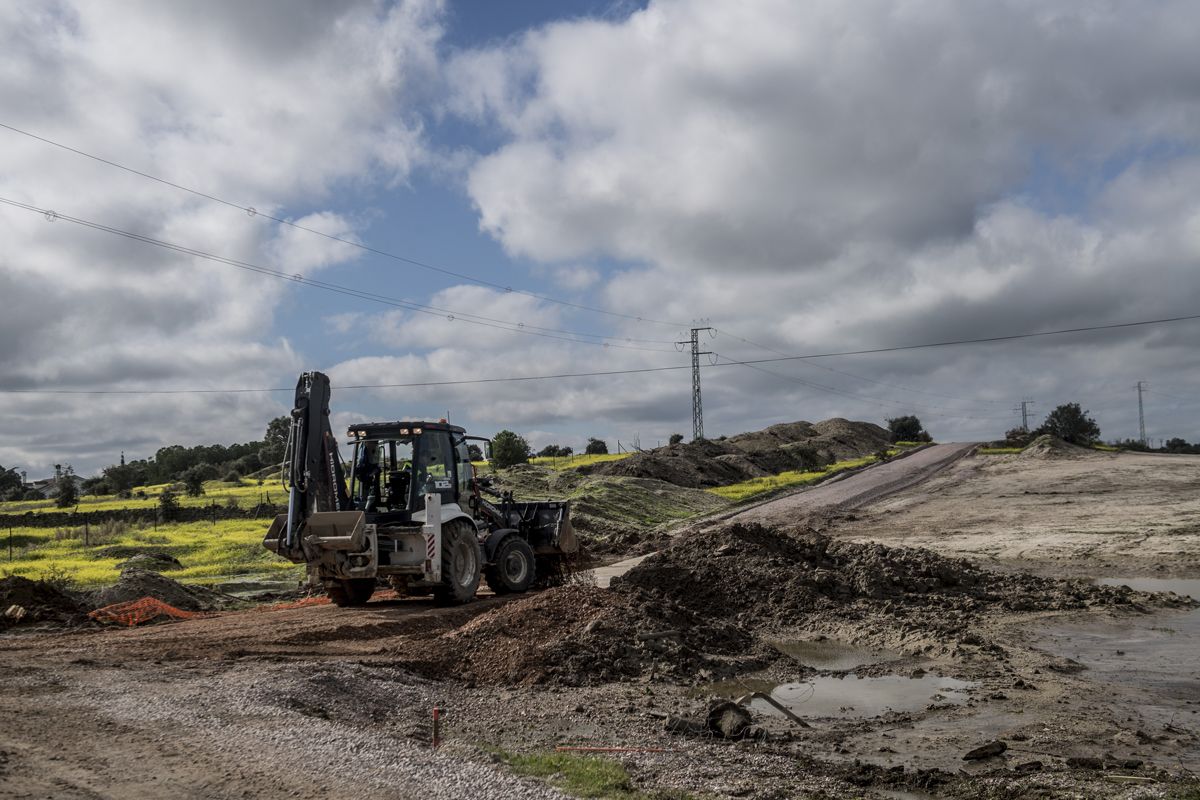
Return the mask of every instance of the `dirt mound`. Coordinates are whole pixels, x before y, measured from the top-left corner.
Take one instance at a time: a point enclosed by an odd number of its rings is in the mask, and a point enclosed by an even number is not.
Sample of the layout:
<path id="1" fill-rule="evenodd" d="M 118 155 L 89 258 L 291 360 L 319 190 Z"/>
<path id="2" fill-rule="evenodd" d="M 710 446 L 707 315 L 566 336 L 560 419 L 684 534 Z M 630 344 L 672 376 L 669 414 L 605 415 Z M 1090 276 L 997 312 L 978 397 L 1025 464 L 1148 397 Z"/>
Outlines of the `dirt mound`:
<path id="1" fill-rule="evenodd" d="M 790 535 L 762 525 L 734 523 L 710 531 L 684 536 L 613 583 L 618 592 L 635 592 L 675 603 L 705 619 L 726 619 L 744 628 L 804 626 L 815 618 L 864 619 L 875 615 L 915 624 L 934 638 L 951 639 L 970 636 L 971 620 L 978 615 L 1000 611 L 1067 610 L 1096 605 L 1128 605 L 1147 596 L 1119 587 L 1096 586 L 1077 581 L 1062 581 L 1021 574 L 1004 574 L 986 571 L 965 560 L 942 557 L 928 550 L 837 541 L 823 535 Z"/>
<path id="2" fill-rule="evenodd" d="M 177 558 L 168 554 L 159 552 L 143 552 L 132 556 L 118 565 L 123 570 L 129 568 L 136 568 L 158 572 L 180 569 L 184 566 Z"/>
<path id="3" fill-rule="evenodd" d="M 1034 439 L 1018 456 L 1022 459 L 1074 459 L 1094 455 L 1095 451 L 1069 443 L 1046 433 Z"/>
<path id="4" fill-rule="evenodd" d="M 127 567 L 122 572 L 116 584 L 94 592 L 91 596 L 92 605 L 97 608 L 136 600 L 146 597 L 153 597 L 171 606 L 186 611 L 208 611 L 221 610 L 239 602 L 237 598 L 202 587 L 185 585 L 155 572 L 135 567 Z"/>
<path id="5" fill-rule="evenodd" d="M 763 654 L 755 654 L 750 635 L 722 623 L 705 620 L 673 603 L 640 596 L 635 592 L 616 593 L 592 586 L 567 585 L 509 602 L 438 638 L 423 648 L 421 660 L 404 666 L 439 678 L 448 675 L 479 683 L 580 685 L 643 677 L 687 679 L 720 677 L 766 664 Z"/>
<path id="6" fill-rule="evenodd" d="M 46 581 L 35 581 L 19 576 L 10 576 L 0 580 L 0 630 L 18 624 L 47 623 L 66 625 L 87 624 L 89 608 L 73 595 Z M 17 618 L 4 616 L 5 612 L 14 604 L 24 610 Z"/>
<path id="7" fill-rule="evenodd" d="M 677 444 L 637 453 L 628 458 L 576 468 L 585 474 L 623 476 L 661 480 L 679 486 L 694 488 L 715 487 L 795 469 L 812 469 L 838 461 L 872 454 L 888 446 L 891 438 L 886 430 L 874 424 L 836 418 L 815 424 L 802 421 L 775 425 L 760 431 L 745 433 L 721 440 L 703 440 Z"/>
<path id="8" fill-rule="evenodd" d="M 709 492 L 683 488 L 664 481 L 640 478 L 584 475 L 574 470 L 555 471 L 538 465 L 518 465 L 502 472 L 496 479 L 496 487 L 513 491 L 519 499 L 562 499 L 571 501 L 571 521 L 584 546 L 591 553 L 624 552 L 654 537 L 653 529 L 663 524 L 725 507 L 729 501 Z"/>

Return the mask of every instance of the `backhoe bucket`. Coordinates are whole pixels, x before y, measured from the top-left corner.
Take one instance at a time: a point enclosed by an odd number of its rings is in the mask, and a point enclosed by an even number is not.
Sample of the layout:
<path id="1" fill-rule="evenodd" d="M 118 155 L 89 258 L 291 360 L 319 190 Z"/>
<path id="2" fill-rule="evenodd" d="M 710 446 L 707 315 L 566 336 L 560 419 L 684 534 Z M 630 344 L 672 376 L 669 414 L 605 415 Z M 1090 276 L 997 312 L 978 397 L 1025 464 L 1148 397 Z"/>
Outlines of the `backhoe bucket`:
<path id="1" fill-rule="evenodd" d="M 285 543 L 288 514 L 277 515 L 262 543 L 266 549 L 284 556 L 297 563 L 303 563 L 309 560 L 305 553 L 314 554 L 320 550 L 361 552 L 367 546 L 365 515 L 362 511 L 339 511 L 335 512 L 316 512 L 303 521 L 294 539 L 297 545 L 289 549 Z"/>

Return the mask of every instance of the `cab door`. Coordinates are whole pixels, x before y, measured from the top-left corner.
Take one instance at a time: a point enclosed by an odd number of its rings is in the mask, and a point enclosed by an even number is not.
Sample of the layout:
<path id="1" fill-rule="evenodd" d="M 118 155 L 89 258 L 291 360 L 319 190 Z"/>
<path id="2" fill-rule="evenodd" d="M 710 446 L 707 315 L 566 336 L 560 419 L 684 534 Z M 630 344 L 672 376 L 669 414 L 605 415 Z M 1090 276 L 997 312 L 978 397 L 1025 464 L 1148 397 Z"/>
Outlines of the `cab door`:
<path id="1" fill-rule="evenodd" d="M 421 436 L 415 475 L 417 491 L 421 493 L 431 492 L 439 494 L 443 503 L 456 503 L 454 456 L 449 431 L 425 431 Z"/>

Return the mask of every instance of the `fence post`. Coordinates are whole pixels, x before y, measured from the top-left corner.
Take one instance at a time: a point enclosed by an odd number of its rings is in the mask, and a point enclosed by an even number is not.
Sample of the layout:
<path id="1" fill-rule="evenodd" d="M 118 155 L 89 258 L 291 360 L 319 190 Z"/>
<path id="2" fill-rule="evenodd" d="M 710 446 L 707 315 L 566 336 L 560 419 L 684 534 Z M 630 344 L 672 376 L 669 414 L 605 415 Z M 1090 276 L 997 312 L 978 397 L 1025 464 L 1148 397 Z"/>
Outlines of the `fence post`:
<path id="1" fill-rule="evenodd" d="M 13 535 L 12 528 L 13 527 L 9 526 L 8 531 L 8 539 L 9 561 L 11 562 L 13 559 Z"/>
<path id="2" fill-rule="evenodd" d="M 90 546 L 90 527 L 89 520 L 85 515 L 85 547 Z"/>

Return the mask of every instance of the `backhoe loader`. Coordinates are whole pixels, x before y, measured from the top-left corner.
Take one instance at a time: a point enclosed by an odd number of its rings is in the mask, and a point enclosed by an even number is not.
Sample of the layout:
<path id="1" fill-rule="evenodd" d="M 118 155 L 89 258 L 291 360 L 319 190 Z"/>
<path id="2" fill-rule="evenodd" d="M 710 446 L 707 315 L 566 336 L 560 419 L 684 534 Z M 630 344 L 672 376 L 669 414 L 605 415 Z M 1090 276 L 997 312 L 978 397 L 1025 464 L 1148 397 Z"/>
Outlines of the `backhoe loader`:
<path id="1" fill-rule="evenodd" d="M 579 552 L 567 501 L 515 501 L 510 493 L 496 494 L 476 474 L 468 454 L 468 441 L 489 442 L 447 422 L 405 421 L 361 423 L 348 427 L 351 461 L 343 462 L 329 420 L 330 382 L 321 372 L 305 372 L 298 381 L 285 458 L 284 478 L 288 493 L 287 513 L 277 515 L 263 541 L 264 547 L 296 563 L 306 564 L 311 580 L 318 581 L 338 606 L 365 605 L 383 579 L 403 595 L 432 594 L 440 603 L 465 603 L 475 596 L 482 576 L 494 593 L 522 592 L 563 573 L 564 561 Z"/>

